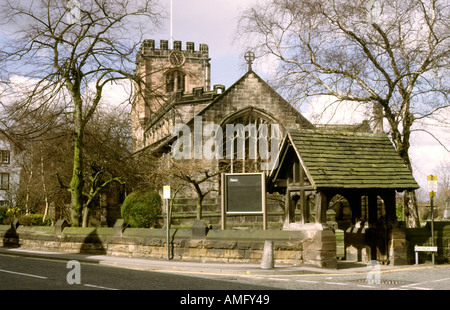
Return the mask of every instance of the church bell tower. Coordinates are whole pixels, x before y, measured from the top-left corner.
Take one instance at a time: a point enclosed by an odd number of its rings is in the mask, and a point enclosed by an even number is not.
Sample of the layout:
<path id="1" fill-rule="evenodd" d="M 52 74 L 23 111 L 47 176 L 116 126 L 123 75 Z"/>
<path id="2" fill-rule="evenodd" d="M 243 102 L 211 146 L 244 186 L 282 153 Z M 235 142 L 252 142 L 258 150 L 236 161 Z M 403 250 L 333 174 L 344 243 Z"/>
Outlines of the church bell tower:
<path id="1" fill-rule="evenodd" d="M 135 86 L 136 95 L 132 109 L 132 124 L 133 146 L 134 151 L 138 150 L 145 146 L 145 141 L 144 136 L 147 129 L 152 118 L 164 113 L 173 102 L 172 97 L 176 94 L 183 94 L 191 91 L 195 88 L 201 87 L 206 91 L 210 90 L 210 63 L 208 44 L 200 44 L 198 50 L 195 50 L 194 42 L 186 42 L 185 49 L 182 49 L 182 41 L 173 41 L 173 48 L 169 49 L 168 40 L 160 40 L 159 49 L 155 45 L 155 40 L 144 40 L 136 57 L 136 75 L 140 78 L 140 83 Z"/>

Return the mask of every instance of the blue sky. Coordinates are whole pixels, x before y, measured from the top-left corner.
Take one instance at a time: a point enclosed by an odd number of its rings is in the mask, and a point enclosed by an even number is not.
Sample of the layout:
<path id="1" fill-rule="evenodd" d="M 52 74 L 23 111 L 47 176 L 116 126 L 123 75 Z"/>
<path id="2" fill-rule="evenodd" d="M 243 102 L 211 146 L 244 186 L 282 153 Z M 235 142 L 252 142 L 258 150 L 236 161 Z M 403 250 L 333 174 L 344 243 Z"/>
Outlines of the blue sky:
<path id="1" fill-rule="evenodd" d="M 173 40 L 182 41 L 183 50 L 186 42 L 194 42 L 197 50 L 200 43 L 208 44 L 211 61 L 211 71 L 212 85 L 217 84 L 222 84 L 229 87 L 246 72 L 246 65 L 243 56 L 245 52 L 237 43 L 234 43 L 234 34 L 237 26 L 239 13 L 244 8 L 253 1 L 247 0 L 178 0 L 172 0 L 173 6 Z M 152 38 L 157 42 L 161 39 L 170 39 L 170 20 L 168 19 L 165 24 L 165 30 L 154 34 Z M 170 0 L 161 0 L 162 4 L 167 7 L 167 12 L 170 13 Z"/>

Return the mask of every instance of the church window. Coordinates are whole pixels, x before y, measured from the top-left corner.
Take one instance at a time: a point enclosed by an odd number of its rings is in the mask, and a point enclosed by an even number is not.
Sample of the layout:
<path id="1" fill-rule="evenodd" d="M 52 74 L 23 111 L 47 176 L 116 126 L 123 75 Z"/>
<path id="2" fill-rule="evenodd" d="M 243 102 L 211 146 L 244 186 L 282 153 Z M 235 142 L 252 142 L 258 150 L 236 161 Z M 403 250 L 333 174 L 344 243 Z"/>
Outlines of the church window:
<path id="1" fill-rule="evenodd" d="M 224 154 L 232 154 L 231 158 L 224 157 L 219 163 L 219 169 L 224 172 L 229 173 L 238 173 L 261 172 L 262 164 L 267 162 L 274 150 L 270 150 L 270 155 L 267 153 L 268 149 L 260 146 L 263 140 L 267 142 L 267 147 L 271 147 L 275 146 L 271 140 L 271 127 L 273 122 L 264 115 L 254 110 L 250 109 L 243 112 L 230 119 L 223 125 L 224 139 L 223 144 Z M 244 130 L 237 130 L 233 136 L 232 141 L 228 141 L 227 132 L 227 126 L 231 126 L 230 128 L 237 129 L 241 124 Z M 261 149 L 266 149 L 266 154 L 260 154 Z M 278 144 L 275 150 L 278 151 Z"/>
<path id="2" fill-rule="evenodd" d="M 10 151 L 4 150 L 0 150 L 0 163 L 7 164 L 11 163 L 10 162 Z"/>
<path id="3" fill-rule="evenodd" d="M 169 93 L 179 91 L 184 91 L 185 89 L 185 75 L 183 72 L 176 70 L 172 70 L 174 71 L 169 71 L 166 75 L 166 92 Z"/>
<path id="4" fill-rule="evenodd" d="M 0 173 L 0 190 L 8 190 L 9 188 L 9 180 L 10 176 L 9 173 Z"/>

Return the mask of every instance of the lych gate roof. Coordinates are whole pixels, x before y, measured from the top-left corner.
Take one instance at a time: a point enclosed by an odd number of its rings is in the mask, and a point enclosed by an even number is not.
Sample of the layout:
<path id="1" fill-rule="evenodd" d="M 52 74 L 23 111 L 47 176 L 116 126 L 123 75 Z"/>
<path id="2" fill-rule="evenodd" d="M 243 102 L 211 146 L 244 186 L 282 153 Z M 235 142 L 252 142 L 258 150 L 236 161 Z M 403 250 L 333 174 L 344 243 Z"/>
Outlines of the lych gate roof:
<path id="1" fill-rule="evenodd" d="M 317 188 L 339 188 L 358 189 L 365 188 L 406 189 L 415 189 L 420 188 L 388 138 L 385 134 L 327 131 L 301 130 L 303 131 L 290 131 L 286 140 L 290 140 L 312 185 Z"/>

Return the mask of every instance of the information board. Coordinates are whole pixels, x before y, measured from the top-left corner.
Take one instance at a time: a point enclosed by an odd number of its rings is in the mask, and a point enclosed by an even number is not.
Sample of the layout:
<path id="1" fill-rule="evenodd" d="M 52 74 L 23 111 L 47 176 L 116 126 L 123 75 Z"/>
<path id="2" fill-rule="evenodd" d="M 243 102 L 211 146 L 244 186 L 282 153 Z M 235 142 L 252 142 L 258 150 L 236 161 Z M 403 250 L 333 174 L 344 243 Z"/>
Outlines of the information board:
<path id="1" fill-rule="evenodd" d="M 229 175 L 225 175 L 226 203 L 226 212 L 229 213 L 235 212 L 240 213 L 262 213 L 262 179 L 261 174 L 233 174 Z"/>
<path id="2" fill-rule="evenodd" d="M 226 214 L 263 214 L 263 227 L 266 227 L 266 198 L 265 173 L 231 173 L 229 174 L 222 174 L 222 227 L 225 228 L 225 220 Z"/>

